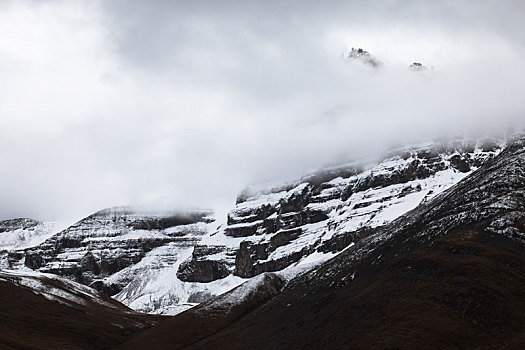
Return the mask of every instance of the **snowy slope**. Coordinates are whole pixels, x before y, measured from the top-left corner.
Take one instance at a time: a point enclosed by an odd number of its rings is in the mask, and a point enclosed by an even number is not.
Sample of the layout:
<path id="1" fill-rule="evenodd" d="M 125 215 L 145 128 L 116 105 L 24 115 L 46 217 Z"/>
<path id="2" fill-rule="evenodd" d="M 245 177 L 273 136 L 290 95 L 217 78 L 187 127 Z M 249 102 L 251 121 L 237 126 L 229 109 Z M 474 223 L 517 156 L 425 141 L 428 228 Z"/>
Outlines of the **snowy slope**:
<path id="1" fill-rule="evenodd" d="M 40 244 L 59 230 L 59 224 L 51 222 L 42 222 L 26 218 L 21 218 L 19 219 L 15 219 L 0 221 L 0 251 L 5 250 L 11 250 L 31 247 Z"/>
<path id="2" fill-rule="evenodd" d="M 43 222 L 27 218 L 19 218 L 0 221 L 0 268 L 23 268 L 23 263 L 17 263 L 10 260 L 9 253 L 17 250 L 24 249 L 39 245 L 59 231 L 62 225 L 52 222 Z M 11 256 L 12 260 L 20 260 L 16 255 Z"/>
<path id="3" fill-rule="evenodd" d="M 232 275 L 208 283 L 184 282 L 177 278 L 176 274 L 180 264 L 191 256 L 194 247 L 180 247 L 176 242 L 155 249 L 150 252 L 138 263 L 120 271 L 108 278 L 108 283 L 124 279 L 131 280 L 114 298 L 135 310 L 150 313 L 173 315 L 183 311 L 215 296 L 225 292 L 244 282 L 246 280 Z"/>

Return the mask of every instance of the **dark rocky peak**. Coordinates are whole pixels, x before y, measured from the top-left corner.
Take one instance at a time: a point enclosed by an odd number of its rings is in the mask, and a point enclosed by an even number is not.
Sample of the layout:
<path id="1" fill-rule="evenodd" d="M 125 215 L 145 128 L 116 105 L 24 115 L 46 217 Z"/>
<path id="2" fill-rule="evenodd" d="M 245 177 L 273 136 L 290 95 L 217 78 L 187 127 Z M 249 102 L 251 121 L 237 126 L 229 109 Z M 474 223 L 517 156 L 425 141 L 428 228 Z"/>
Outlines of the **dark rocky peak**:
<path id="1" fill-rule="evenodd" d="M 344 58 L 348 60 L 357 60 L 374 68 L 378 68 L 382 66 L 384 64 L 376 58 L 367 51 L 362 49 L 363 48 L 358 48 L 356 49 L 352 47 L 351 50 L 344 54 L 343 55 Z"/>
<path id="2" fill-rule="evenodd" d="M 413 62 L 409 67 L 410 70 L 416 72 L 428 71 L 430 69 L 421 63 L 417 62 Z"/>

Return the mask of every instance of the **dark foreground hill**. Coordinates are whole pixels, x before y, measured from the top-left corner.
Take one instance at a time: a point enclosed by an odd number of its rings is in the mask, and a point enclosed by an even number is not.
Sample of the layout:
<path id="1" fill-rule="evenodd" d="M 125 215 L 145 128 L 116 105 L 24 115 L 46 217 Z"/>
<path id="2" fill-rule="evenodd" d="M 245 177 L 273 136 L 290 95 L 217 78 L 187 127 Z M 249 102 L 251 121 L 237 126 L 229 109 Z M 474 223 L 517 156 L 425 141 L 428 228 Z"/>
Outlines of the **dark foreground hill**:
<path id="1" fill-rule="evenodd" d="M 497 157 L 455 186 L 364 239 L 321 266 L 292 280 L 279 292 L 264 294 L 265 298 L 254 298 L 252 303 L 244 301 L 234 313 L 224 311 L 224 305 L 211 303 L 205 309 L 210 317 L 203 317 L 203 308 L 192 309 L 134 337 L 122 347 L 129 349 L 164 349 L 178 348 L 221 349 L 373 349 L 396 348 L 524 349 L 525 343 L 525 138 L 511 145 Z M 257 287 L 268 289 L 268 285 L 263 283 Z M 275 279 L 270 278 L 267 282 L 275 284 Z"/>
<path id="2" fill-rule="evenodd" d="M 135 334 L 157 323 L 161 318 L 157 316 L 147 315 L 137 313 L 118 302 L 99 293 L 92 289 L 56 276 L 29 272 L 0 271 L 0 349 L 108 349 L 113 348 Z"/>

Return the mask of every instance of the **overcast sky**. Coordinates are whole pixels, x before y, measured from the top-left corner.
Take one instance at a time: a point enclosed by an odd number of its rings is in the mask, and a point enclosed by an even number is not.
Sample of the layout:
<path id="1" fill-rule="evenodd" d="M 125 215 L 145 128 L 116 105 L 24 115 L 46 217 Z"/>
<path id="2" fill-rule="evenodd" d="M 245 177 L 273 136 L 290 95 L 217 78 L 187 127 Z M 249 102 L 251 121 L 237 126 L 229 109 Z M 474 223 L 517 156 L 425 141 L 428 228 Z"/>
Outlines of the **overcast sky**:
<path id="1" fill-rule="evenodd" d="M 47 220 L 72 221 L 101 208 L 118 205 L 155 205 L 179 207 L 232 207 L 237 193 L 248 183 L 293 178 L 321 165 L 341 161 L 379 151 L 395 143 L 414 142 L 442 135 L 470 132 L 484 134 L 523 123 L 525 87 L 525 2 L 521 1 L 285 1 L 8 1 L 0 1 L 0 218 L 25 216 Z M 340 55 L 352 47 L 363 47 L 385 64 L 377 70 L 358 62 L 344 60 Z M 416 60 L 434 69 L 420 74 L 409 71 L 407 66 Z"/>

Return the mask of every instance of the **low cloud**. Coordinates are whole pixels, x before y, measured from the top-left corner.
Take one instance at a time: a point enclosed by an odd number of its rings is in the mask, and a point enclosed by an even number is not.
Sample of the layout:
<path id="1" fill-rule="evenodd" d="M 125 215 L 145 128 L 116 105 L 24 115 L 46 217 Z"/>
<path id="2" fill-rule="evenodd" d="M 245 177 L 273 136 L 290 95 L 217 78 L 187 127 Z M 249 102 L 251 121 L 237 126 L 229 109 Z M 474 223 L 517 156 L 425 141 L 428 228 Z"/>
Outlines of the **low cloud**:
<path id="1" fill-rule="evenodd" d="M 237 193 L 248 183 L 292 178 L 317 167 L 378 152 L 398 143 L 421 141 L 440 136 L 464 134 L 487 135 L 523 125 L 525 79 L 524 60 L 525 29 L 521 19 L 525 9 L 521 2 L 442 1 L 427 3 L 405 1 L 337 2 L 322 6 L 316 2 L 266 2 L 262 5 L 245 2 L 201 2 L 194 4 L 172 1 L 51 1 L 47 2 L 7 1 L 0 6 L 0 44 L 1 102 L 0 137 L 0 217 L 30 216 L 48 220 L 72 220 L 112 205 L 150 205 L 227 208 L 232 205 Z M 353 47 L 363 47 L 385 64 L 377 69 L 341 56 Z M 407 67 L 415 61 L 433 68 L 423 72 L 412 72 Z"/>

